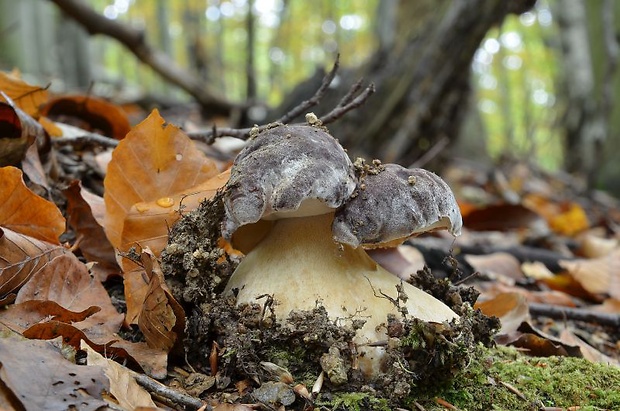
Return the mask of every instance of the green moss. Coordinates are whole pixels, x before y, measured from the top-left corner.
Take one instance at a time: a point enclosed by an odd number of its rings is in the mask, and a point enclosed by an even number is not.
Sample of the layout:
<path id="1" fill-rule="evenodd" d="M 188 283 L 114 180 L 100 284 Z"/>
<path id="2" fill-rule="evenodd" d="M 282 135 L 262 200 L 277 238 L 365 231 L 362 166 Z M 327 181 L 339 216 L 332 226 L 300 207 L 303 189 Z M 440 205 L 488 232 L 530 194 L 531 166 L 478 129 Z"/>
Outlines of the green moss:
<path id="1" fill-rule="evenodd" d="M 316 404 L 334 411 L 390 411 L 391 409 L 386 400 L 377 398 L 367 393 L 361 392 L 352 392 L 350 393 L 340 393 L 334 394 L 330 400 L 319 398 Z"/>
<path id="2" fill-rule="evenodd" d="M 554 357 L 544 358 L 523 356 L 513 349 L 502 347 L 490 349 L 480 348 L 480 352 L 465 371 L 455 379 L 450 387 L 437 395 L 463 411 L 486 410 L 535 410 L 545 407 L 556 407 L 565 408 L 579 405 L 581 410 L 620 410 L 620 368 L 591 362 L 581 358 Z M 446 410 L 431 399 L 417 400 L 428 410 Z"/>

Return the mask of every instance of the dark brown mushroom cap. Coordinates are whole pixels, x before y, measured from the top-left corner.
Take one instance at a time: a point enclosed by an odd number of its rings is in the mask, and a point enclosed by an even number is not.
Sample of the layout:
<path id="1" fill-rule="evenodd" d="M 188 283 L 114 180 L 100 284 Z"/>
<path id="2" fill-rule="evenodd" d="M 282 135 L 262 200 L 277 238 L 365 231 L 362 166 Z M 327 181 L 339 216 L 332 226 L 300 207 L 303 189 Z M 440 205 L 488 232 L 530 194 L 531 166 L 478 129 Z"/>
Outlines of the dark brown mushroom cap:
<path id="1" fill-rule="evenodd" d="M 333 234 L 336 241 L 356 247 L 360 245 L 371 247 L 387 247 L 396 245 L 413 235 L 437 229 L 446 229 L 454 235 L 459 235 L 462 225 L 462 219 L 458 205 L 449 186 L 438 175 L 423 169 L 409 169 L 393 164 L 386 164 L 383 170 L 375 174 L 369 174 L 360 180 L 356 196 L 337 212 L 333 225 Z"/>
<path id="2" fill-rule="evenodd" d="M 239 227 L 256 222 L 262 219 L 274 219 L 300 215 L 294 211 L 307 215 L 324 213 L 339 207 L 350 197 L 356 186 L 356 180 L 353 165 L 341 145 L 321 127 L 305 125 L 280 125 L 262 132 L 252 139 L 236 158 L 231 170 L 231 176 L 224 192 L 225 217 L 223 223 L 223 236 L 228 240 Z"/>

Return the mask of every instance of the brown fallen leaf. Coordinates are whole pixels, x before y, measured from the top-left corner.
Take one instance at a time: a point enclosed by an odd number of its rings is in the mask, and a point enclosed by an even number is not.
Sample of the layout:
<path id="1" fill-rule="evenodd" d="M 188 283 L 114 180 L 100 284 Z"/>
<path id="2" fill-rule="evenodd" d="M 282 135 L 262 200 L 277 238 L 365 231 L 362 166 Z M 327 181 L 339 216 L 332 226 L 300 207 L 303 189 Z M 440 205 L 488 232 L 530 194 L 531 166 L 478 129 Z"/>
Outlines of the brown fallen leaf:
<path id="1" fill-rule="evenodd" d="M 21 303 L 9 305 L 5 310 L 0 311 L 0 322 L 12 330 L 20 334 L 25 330 L 34 324 L 46 321 L 51 320 L 67 323 L 74 323 L 83 321 L 90 316 L 100 311 L 100 307 L 92 306 L 80 312 L 75 312 L 67 309 L 52 301 L 40 301 L 32 300 Z"/>
<path id="2" fill-rule="evenodd" d="M 85 130 L 99 133 L 120 140 L 130 131 L 130 124 L 127 116 L 121 108 L 103 99 L 90 95 L 64 95 L 64 96 L 52 99 L 41 109 L 41 114 L 53 120 L 56 120 L 78 126 Z"/>
<path id="3" fill-rule="evenodd" d="M 0 226 L 7 228 L 19 233 L 53 244 L 59 244 L 58 238 L 65 230 L 65 220 L 56 205 L 38 196 L 25 186 L 21 171 L 13 167 L 1 167 L 0 172 L 0 205 Z"/>
<path id="4" fill-rule="evenodd" d="M 576 281 L 586 290 L 592 294 L 597 295 L 607 295 L 611 297 L 620 299 L 620 248 L 618 248 L 608 254 L 597 258 L 572 260 L 568 261 L 564 260 L 559 261 L 560 266 L 568 271 L 569 275 Z"/>
<path id="5" fill-rule="evenodd" d="M 95 411 L 108 404 L 102 399 L 102 392 L 109 390 L 109 382 L 101 367 L 85 367 L 74 364 L 65 359 L 58 348 L 48 341 L 22 340 L 11 338 L 2 338 L 0 342 L 0 378 L 5 386 L 10 389 L 15 399 L 19 400 L 22 409 L 31 410 L 44 410 L 77 409 L 87 411 Z"/>
<path id="6" fill-rule="evenodd" d="M 577 336 L 571 331 L 567 327 L 561 331 L 559 338 L 567 344 L 578 346 L 582 353 L 584 358 L 588 359 L 589 361 L 602 363 L 611 365 L 620 366 L 620 362 L 604 354 L 595 348 L 588 344 Z"/>
<path id="7" fill-rule="evenodd" d="M 135 321 L 144 335 L 149 347 L 169 352 L 181 338 L 184 332 L 186 322 L 184 310 L 174 298 L 167 286 L 157 259 L 150 250 L 146 249 L 141 252 L 142 271 L 133 270 L 129 277 L 130 281 L 125 284 L 127 308 L 129 321 Z"/>
<path id="8" fill-rule="evenodd" d="M 526 278 L 521 270 L 519 260 L 511 254 L 504 252 L 496 252 L 485 255 L 465 255 L 464 257 L 467 263 L 471 265 L 474 270 L 494 278 L 501 276 L 513 280 L 521 280 Z"/>
<path id="9" fill-rule="evenodd" d="M 88 336 L 81 330 L 72 325 L 52 320 L 42 323 L 38 323 L 31 326 L 22 333 L 25 338 L 48 340 L 61 337 L 64 343 L 79 349 L 82 340 L 98 352 L 116 359 L 126 361 L 130 365 L 156 379 L 164 379 L 167 374 L 167 358 L 168 354 L 164 351 L 149 348 L 146 343 L 134 343 L 124 340 L 116 334 L 93 334 Z"/>
<path id="10" fill-rule="evenodd" d="M 82 263 L 72 254 L 66 254 L 55 258 L 40 269 L 18 293 L 16 303 L 32 300 L 40 300 L 55 301 L 61 306 L 69 310 L 79 312 L 93 306 L 99 307 L 101 311 L 74 325 L 90 335 L 94 333 L 112 334 L 118 331 L 122 323 L 124 316 L 116 311 L 106 290 L 98 279 L 90 275 L 86 266 Z"/>
<path id="11" fill-rule="evenodd" d="M 39 109 L 48 99 L 48 94 L 47 90 L 39 86 L 30 85 L 21 79 L 18 73 L 12 73 L 0 72 L 0 88 L 6 95 L 12 99 L 17 106 L 27 114 L 35 118 L 39 118 Z"/>
<path id="12" fill-rule="evenodd" d="M 480 309 L 485 315 L 498 317 L 501 321 L 501 329 L 498 334 L 506 334 L 514 331 L 519 327 L 521 323 L 530 319 L 529 310 L 526 299 L 520 293 L 503 293 L 490 300 L 485 301 L 475 304 L 474 308 Z"/>
<path id="13" fill-rule="evenodd" d="M 104 227 L 106 234 L 113 246 L 119 248 L 128 242 L 123 239 L 125 221 L 133 206 L 138 203 L 160 202 L 166 207 L 175 201 L 170 198 L 175 194 L 204 182 L 218 173 L 215 164 L 201 153 L 192 141 L 178 128 L 165 122 L 156 109 L 144 121 L 132 129 L 114 150 L 104 182 L 105 190 L 104 198 L 106 206 L 106 214 Z M 169 227 L 163 219 L 158 227 L 165 234 Z M 154 236 L 150 233 L 149 238 Z"/>
<path id="14" fill-rule="evenodd" d="M 119 275 L 121 270 L 116 261 L 116 252 L 105 235 L 103 228 L 97 220 L 91 206 L 93 203 L 97 208 L 97 197 L 102 208 L 103 206 L 103 199 L 92 194 L 83 189 L 78 181 L 73 181 L 68 188 L 63 191 L 67 198 L 67 216 L 69 224 L 77 234 L 77 243 L 79 248 L 86 259 L 90 262 L 96 262 L 93 270 L 101 281 L 107 280 L 110 276 Z M 87 197 L 91 202 L 86 201 Z"/>
<path id="15" fill-rule="evenodd" d="M 544 229 L 546 226 L 546 222 L 540 215 L 528 208 L 521 205 L 505 204 L 499 204 L 495 205 L 491 205 L 471 211 L 463 217 L 463 225 L 470 230 L 483 231 L 500 231 L 517 230 Z"/>
<path id="16" fill-rule="evenodd" d="M 43 139 L 44 132 L 42 127 L 31 117 L 14 105 L 12 100 L 0 91 L 0 129 L 2 132 L 0 135 L 0 166 L 17 166 L 24 158 L 27 150 L 35 141 L 39 134 Z"/>
<path id="17" fill-rule="evenodd" d="M 134 379 L 132 371 L 109 359 L 104 357 L 91 348 L 90 346 L 82 341 L 81 349 L 87 353 L 87 364 L 90 366 L 97 366 L 103 369 L 110 382 L 110 392 L 118 402 L 119 406 L 126 410 L 133 410 L 139 407 L 150 407 L 157 408 L 149 393 L 140 386 Z"/>
<path id="18" fill-rule="evenodd" d="M 226 184 L 230 175 L 229 169 L 199 184 L 191 187 L 179 193 L 170 194 L 170 196 L 147 202 L 141 202 L 133 205 L 126 216 L 122 233 L 122 241 L 120 249 L 126 250 L 133 246 L 138 245 L 142 248 L 149 248 L 158 256 L 167 244 L 169 228 L 180 218 L 182 214 L 196 209 L 203 200 L 212 198 L 218 190 Z"/>
<path id="19" fill-rule="evenodd" d="M 62 247 L 33 238 L 7 229 L 0 228 L 0 306 L 12 302 L 16 297 L 17 293 L 22 286 L 36 273 L 46 264 L 55 257 L 69 251 Z"/>

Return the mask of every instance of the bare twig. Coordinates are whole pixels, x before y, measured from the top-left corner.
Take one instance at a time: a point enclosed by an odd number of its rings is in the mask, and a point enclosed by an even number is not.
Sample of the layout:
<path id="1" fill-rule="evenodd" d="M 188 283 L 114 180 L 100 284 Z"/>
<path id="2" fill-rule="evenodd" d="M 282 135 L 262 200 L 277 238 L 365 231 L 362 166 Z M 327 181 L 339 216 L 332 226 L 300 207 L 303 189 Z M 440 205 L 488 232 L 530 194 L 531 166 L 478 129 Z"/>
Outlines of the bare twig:
<path id="1" fill-rule="evenodd" d="M 361 88 L 362 80 L 358 80 L 351 88 L 334 109 L 319 119 L 324 124 L 328 124 L 340 118 L 348 112 L 362 105 L 375 90 L 374 84 L 371 83 L 366 89 L 356 96 Z M 276 120 L 275 123 L 288 123 L 295 118 L 302 114 L 306 113 L 308 109 L 318 104 L 330 85 L 334 79 L 339 67 L 339 58 L 337 57 L 333 67 L 324 77 L 321 85 L 310 99 L 304 101 L 283 116 Z M 208 144 L 212 144 L 216 138 L 224 136 L 235 137 L 244 140 L 249 138 L 252 128 L 234 129 L 236 128 L 216 128 L 215 126 L 210 130 L 187 133 L 192 139 L 201 140 Z M 262 131 L 270 127 L 272 123 L 258 126 L 258 131 Z"/>
<path id="2" fill-rule="evenodd" d="M 119 140 L 108 137 L 95 133 L 84 131 L 84 133 L 80 135 L 68 136 L 60 138 L 55 138 L 51 140 L 53 144 L 57 146 L 61 145 L 76 144 L 96 144 L 105 147 L 111 147 L 113 148 L 119 145 Z"/>
<path id="3" fill-rule="evenodd" d="M 340 118 L 349 111 L 350 111 L 364 104 L 367 99 L 371 95 L 375 92 L 375 88 L 372 82 L 363 92 L 356 97 L 354 99 L 350 100 L 352 92 L 347 93 L 341 102 L 337 107 L 324 116 L 323 115 L 320 119 L 323 124 L 328 124 Z M 359 88 L 359 84 L 357 83 L 353 85 L 352 90 L 355 88 Z M 345 101 L 349 101 L 346 104 Z"/>
<path id="4" fill-rule="evenodd" d="M 180 392 L 158 382 L 143 374 L 134 373 L 134 377 L 137 382 L 148 391 L 166 399 L 170 400 L 173 404 L 191 408 L 196 410 L 199 409 L 205 405 L 202 401 L 196 398 Z M 207 405 L 205 410 L 212 410 L 212 407 Z"/>
<path id="5" fill-rule="evenodd" d="M 530 314 L 534 316 L 543 316 L 555 319 L 568 319 L 576 321 L 589 322 L 612 327 L 620 327 L 620 314 L 613 314 L 601 313 L 585 309 L 571 308 L 545 304 L 535 303 L 529 303 Z"/>

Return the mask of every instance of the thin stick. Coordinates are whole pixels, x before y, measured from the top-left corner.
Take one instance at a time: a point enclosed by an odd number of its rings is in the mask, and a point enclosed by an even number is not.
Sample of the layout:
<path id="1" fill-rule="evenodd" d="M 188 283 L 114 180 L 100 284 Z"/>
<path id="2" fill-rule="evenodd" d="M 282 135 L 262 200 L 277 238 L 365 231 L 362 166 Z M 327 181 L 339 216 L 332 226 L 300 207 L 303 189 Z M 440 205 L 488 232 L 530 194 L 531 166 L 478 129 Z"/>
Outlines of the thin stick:
<path id="1" fill-rule="evenodd" d="M 351 92 L 347 93 L 339 105 L 327 114 L 321 117 L 320 119 L 323 124 L 328 124 L 340 118 L 345 114 L 350 111 L 364 104 L 367 99 L 371 95 L 375 92 L 375 87 L 372 82 L 364 91 L 355 98 L 349 102 L 343 105 L 342 103 L 349 100 Z M 351 90 L 359 87 L 358 82 L 352 86 Z"/>
<path id="2" fill-rule="evenodd" d="M 158 382 L 143 374 L 134 373 L 134 378 L 139 384 L 150 392 L 160 396 L 169 400 L 174 404 L 189 407 L 192 409 L 197 410 L 205 405 L 201 400 L 175 390 L 163 384 Z M 204 409 L 208 411 L 212 410 L 212 407 L 207 405 Z"/>
<path id="3" fill-rule="evenodd" d="M 529 303 L 530 314 L 534 316 L 543 316 L 555 319 L 568 319 L 576 321 L 589 322 L 612 327 L 620 327 L 620 314 L 613 314 L 601 313 L 585 309 L 571 308 L 545 304 L 535 303 Z"/>

